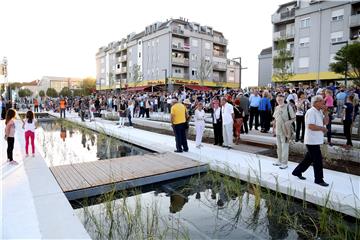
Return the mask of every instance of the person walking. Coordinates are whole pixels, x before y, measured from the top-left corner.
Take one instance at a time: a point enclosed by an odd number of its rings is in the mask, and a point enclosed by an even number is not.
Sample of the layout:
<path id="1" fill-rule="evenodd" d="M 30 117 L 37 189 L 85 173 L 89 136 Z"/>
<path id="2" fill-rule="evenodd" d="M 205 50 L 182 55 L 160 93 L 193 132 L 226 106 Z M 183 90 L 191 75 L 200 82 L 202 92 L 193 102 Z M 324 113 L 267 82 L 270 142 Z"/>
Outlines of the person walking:
<path id="1" fill-rule="evenodd" d="M 13 158 L 13 153 L 15 137 L 15 124 L 14 120 L 16 115 L 16 111 L 13 109 L 11 108 L 7 110 L 5 118 L 5 123 L 6 127 L 5 128 L 5 140 L 6 140 L 8 145 L 7 148 L 7 158 L 9 163 L 13 165 L 17 165 L 18 164 Z"/>
<path id="2" fill-rule="evenodd" d="M 86 107 L 86 103 L 84 98 L 81 98 L 80 102 L 79 100 L 80 109 L 80 113 L 81 121 L 84 122 L 85 122 L 85 113 L 88 108 Z"/>
<path id="3" fill-rule="evenodd" d="M 246 93 L 245 95 L 241 92 L 239 93 L 240 107 L 243 109 L 244 113 L 243 124 L 241 128 L 241 133 L 245 133 L 248 134 L 248 129 L 249 111 L 249 99 Z"/>
<path id="4" fill-rule="evenodd" d="M 96 111 L 95 105 L 93 100 L 91 99 L 90 98 L 89 104 L 90 120 L 90 122 L 95 120 L 94 115 L 94 114 Z"/>
<path id="5" fill-rule="evenodd" d="M 289 145 L 289 141 L 291 140 L 292 130 L 292 124 L 295 120 L 296 115 L 293 109 L 289 104 L 285 104 L 285 96 L 282 94 L 278 94 L 276 98 L 278 105 L 275 109 L 273 116 L 274 119 L 273 124 L 274 133 L 276 133 L 277 150 L 277 154 L 278 160 L 272 165 L 277 166 L 281 169 L 285 169 L 288 167 Z"/>
<path id="6" fill-rule="evenodd" d="M 221 105 L 222 117 L 223 129 L 222 127 L 223 133 L 223 138 L 224 142 L 223 147 L 228 147 L 226 148 L 231 149 L 233 140 L 233 134 L 234 110 L 233 106 L 229 103 L 227 101 L 225 97 L 222 97 L 221 100 Z"/>
<path id="7" fill-rule="evenodd" d="M 253 95 L 251 95 L 249 100 L 250 110 L 249 109 L 250 113 L 249 130 L 252 130 L 252 128 L 254 120 L 255 118 L 255 129 L 258 130 L 259 122 L 259 113 L 258 109 L 260 102 L 261 98 L 259 95 L 258 91 L 255 91 Z"/>
<path id="8" fill-rule="evenodd" d="M 173 100 L 173 104 L 170 109 L 171 123 L 172 123 L 175 135 L 176 145 L 176 149 L 174 152 L 180 153 L 184 151 L 184 152 L 188 152 L 188 147 L 185 130 L 186 126 L 187 113 L 186 108 L 182 103 L 179 103 L 177 98 L 175 97 Z"/>
<path id="9" fill-rule="evenodd" d="M 222 146 L 223 142 L 222 127 L 222 114 L 221 107 L 218 105 L 220 104 L 218 99 L 214 99 L 213 102 L 213 106 L 211 111 L 212 117 L 213 128 L 214 134 L 214 145 L 217 145 Z"/>
<path id="10" fill-rule="evenodd" d="M 60 100 L 60 117 L 61 119 L 63 115 L 63 118 L 66 118 L 65 114 L 66 110 L 66 102 L 64 98 L 62 97 Z"/>
<path id="11" fill-rule="evenodd" d="M 347 140 L 345 147 L 346 149 L 350 149 L 353 146 L 351 138 L 352 136 L 352 127 L 354 111 L 354 107 L 353 102 L 354 97 L 355 96 L 351 95 L 347 97 L 347 100 L 343 108 L 343 124 L 344 134 Z"/>
<path id="12" fill-rule="evenodd" d="M 28 111 L 26 114 L 26 118 L 24 122 L 23 120 L 23 127 L 25 134 L 25 147 L 26 157 L 30 156 L 29 155 L 28 151 L 29 141 L 31 141 L 32 151 L 32 157 L 36 156 L 35 155 L 35 146 L 34 142 L 35 136 L 35 130 L 37 127 L 36 122 L 37 124 L 35 117 L 34 119 L 34 114 L 32 111 Z"/>
<path id="13" fill-rule="evenodd" d="M 260 119 L 261 131 L 263 133 L 268 133 L 269 129 L 270 131 L 271 113 L 271 108 L 269 92 L 266 89 L 263 93 L 263 96 L 260 101 L 258 110 L 259 110 Z"/>
<path id="14" fill-rule="evenodd" d="M 197 105 L 197 110 L 196 108 L 194 117 L 195 121 L 196 137 L 196 147 L 199 148 L 204 146 L 201 144 L 203 135 L 205 128 L 205 111 L 203 110 L 203 106 L 202 102 L 199 102 Z"/>
<path id="15" fill-rule="evenodd" d="M 34 106 L 34 112 L 39 112 L 39 104 L 38 99 L 34 98 L 33 100 Z"/>
<path id="16" fill-rule="evenodd" d="M 323 170 L 322 155 L 320 147 L 324 142 L 324 135 L 327 131 L 327 128 L 323 125 L 327 125 L 329 116 L 322 96 L 317 95 L 312 98 L 312 107 L 307 112 L 305 116 L 305 134 L 304 143 L 306 146 L 307 151 L 303 161 L 299 163 L 297 167 L 293 170 L 292 175 L 296 176 L 300 179 L 303 180 L 307 179 L 301 175 L 308 169 L 311 164 L 313 164 L 314 173 L 315 179 L 315 183 L 321 186 L 327 187 L 326 186 L 330 185 L 324 181 Z"/>
<path id="17" fill-rule="evenodd" d="M 306 96 L 304 92 L 299 92 L 298 95 L 298 99 L 295 104 L 296 106 L 296 135 L 295 140 L 296 142 L 300 141 L 302 142 L 304 141 L 305 127 L 305 115 L 307 111 L 310 107 L 310 103 Z M 301 138 L 300 135 L 300 130 L 301 132 Z"/>

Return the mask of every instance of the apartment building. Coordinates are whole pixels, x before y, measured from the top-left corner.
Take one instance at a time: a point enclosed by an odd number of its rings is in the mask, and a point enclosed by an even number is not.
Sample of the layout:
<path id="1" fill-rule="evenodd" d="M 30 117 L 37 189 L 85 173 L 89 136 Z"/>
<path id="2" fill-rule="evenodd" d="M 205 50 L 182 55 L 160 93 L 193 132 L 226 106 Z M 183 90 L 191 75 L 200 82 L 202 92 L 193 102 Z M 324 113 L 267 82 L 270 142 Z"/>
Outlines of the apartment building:
<path id="1" fill-rule="evenodd" d="M 272 15 L 273 31 L 273 36 L 272 57 L 278 55 L 278 44 L 280 39 L 285 39 L 287 42 L 287 48 L 291 53 L 291 58 L 289 61 L 290 68 L 294 75 L 290 80 L 296 85 L 299 82 L 303 82 L 312 83 L 317 82 L 325 85 L 329 82 L 339 82 L 343 81 L 344 77 L 329 70 L 329 64 L 334 61 L 334 57 L 337 51 L 348 43 L 358 40 L 360 33 L 360 1 L 341 1 L 299 0 L 285 3 L 279 6 L 278 10 Z M 273 74 L 277 71 L 273 68 Z M 272 81 L 276 81 L 274 77 Z"/>
<path id="2" fill-rule="evenodd" d="M 164 22 L 157 22 L 145 27 L 144 31 L 136 34 L 132 33 L 120 41 L 108 43 L 108 46 L 100 48 L 96 55 L 97 77 L 97 90 L 126 88 L 128 89 L 137 88 L 139 89 L 151 86 L 164 86 L 166 77 L 168 79 L 167 83 L 176 86 L 185 86 L 202 85 L 210 87 L 229 87 L 234 88 L 240 86 L 238 72 L 240 68 L 239 64 L 231 60 L 227 60 L 227 42 L 222 33 L 208 26 L 203 26 L 197 23 L 190 22 L 186 19 L 181 18 L 179 19 L 171 19 Z"/>
<path id="3" fill-rule="evenodd" d="M 48 88 L 53 88 L 58 92 L 60 92 L 64 87 L 68 87 L 70 89 L 77 89 L 81 88 L 82 80 L 81 78 L 67 77 L 46 76 L 45 76 L 43 76 L 37 83 L 37 89 L 38 91 L 42 90 L 46 92 Z"/>

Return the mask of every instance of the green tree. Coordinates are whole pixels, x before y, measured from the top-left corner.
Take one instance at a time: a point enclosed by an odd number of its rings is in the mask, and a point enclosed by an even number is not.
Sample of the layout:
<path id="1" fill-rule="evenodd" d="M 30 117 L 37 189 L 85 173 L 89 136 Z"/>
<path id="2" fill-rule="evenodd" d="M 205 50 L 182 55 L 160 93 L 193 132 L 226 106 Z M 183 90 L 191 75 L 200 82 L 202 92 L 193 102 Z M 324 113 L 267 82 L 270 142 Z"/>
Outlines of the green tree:
<path id="1" fill-rule="evenodd" d="M 88 78 L 84 78 L 82 82 L 81 86 L 83 93 L 83 95 L 87 96 L 92 94 L 96 89 L 96 79 L 91 77 L 86 77 Z"/>
<path id="2" fill-rule="evenodd" d="M 46 95 L 50 97 L 58 97 L 58 95 L 57 91 L 53 88 L 48 88 L 46 92 Z"/>
<path id="3" fill-rule="evenodd" d="M 135 88 L 143 79 L 143 74 L 142 74 L 140 65 L 134 64 L 132 68 L 132 80 L 134 84 Z"/>
<path id="4" fill-rule="evenodd" d="M 196 74 L 197 77 L 200 81 L 200 85 L 203 86 L 205 80 L 209 80 L 210 74 L 211 74 L 213 69 L 212 70 L 212 65 L 209 60 L 207 60 L 204 58 L 202 58 L 200 64 L 199 68 Z"/>
<path id="5" fill-rule="evenodd" d="M 291 51 L 287 49 L 287 43 L 286 39 L 280 39 L 277 44 L 277 53 L 273 58 L 273 64 L 274 72 L 273 76 L 277 82 L 284 84 L 286 84 L 294 74 L 293 72 L 292 65 L 292 55 Z"/>
<path id="6" fill-rule="evenodd" d="M 60 96 L 67 97 L 71 96 L 71 92 L 69 88 L 68 87 L 64 87 L 59 93 Z"/>
<path id="7" fill-rule="evenodd" d="M 39 91 L 39 96 L 42 97 L 46 96 L 45 95 L 45 92 L 42 90 Z"/>
<path id="8" fill-rule="evenodd" d="M 27 97 L 32 96 L 33 92 L 30 90 L 26 88 L 22 89 L 21 88 L 18 92 L 19 97 Z"/>
<path id="9" fill-rule="evenodd" d="M 80 96 L 85 95 L 83 93 L 83 89 L 75 89 L 73 92 L 73 96 Z"/>
<path id="10" fill-rule="evenodd" d="M 330 70 L 336 73 L 344 75 L 347 74 L 347 75 L 349 79 L 353 79 L 354 84 L 358 86 L 360 86 L 360 42 L 355 42 L 353 43 L 348 45 L 341 48 L 336 54 L 334 58 L 335 62 L 329 64 Z"/>

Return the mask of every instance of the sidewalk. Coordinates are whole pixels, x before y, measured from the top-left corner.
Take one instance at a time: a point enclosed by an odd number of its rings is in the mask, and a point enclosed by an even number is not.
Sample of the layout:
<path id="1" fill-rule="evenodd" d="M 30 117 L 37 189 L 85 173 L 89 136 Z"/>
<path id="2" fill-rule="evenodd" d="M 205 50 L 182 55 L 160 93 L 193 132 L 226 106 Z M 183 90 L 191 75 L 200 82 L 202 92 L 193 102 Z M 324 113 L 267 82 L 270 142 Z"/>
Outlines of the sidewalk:
<path id="1" fill-rule="evenodd" d="M 61 239 L 90 239 L 88 234 L 74 212 L 74 211 L 57 183 L 37 148 L 35 158 L 30 157 L 25 159 L 24 141 L 24 135 L 21 122 L 16 121 L 16 130 L 14 154 L 14 160 L 18 161 L 19 165 L 10 165 L 6 162 L 7 158 L 6 153 L 7 144 L 4 139 L 4 121 L 1 121 L 0 134 L 0 143 L 2 147 L 1 156 L 1 204 L 1 239 L 48 239 L 52 238 Z M 35 146 L 41 146 L 35 142 Z"/>
<path id="2" fill-rule="evenodd" d="M 209 163 L 212 169 L 234 176 L 246 181 L 256 182 L 260 180 L 261 185 L 301 199 L 305 197 L 307 201 L 320 205 L 324 205 L 329 195 L 328 207 L 347 214 L 359 217 L 356 211 L 360 205 L 359 197 L 360 187 L 360 177 L 353 175 L 324 169 L 325 180 L 331 185 L 325 188 L 313 183 L 313 170 L 310 168 L 304 175 L 308 180 L 302 181 L 291 175 L 292 170 L 296 167 L 297 163 L 289 162 L 289 169 L 281 170 L 271 164 L 276 160 L 272 158 L 234 150 L 229 150 L 206 143 L 202 149 L 196 149 L 194 141 L 188 141 L 189 145 L 189 152 L 181 154 L 192 159 L 202 162 Z M 175 148 L 175 141 L 174 137 L 150 132 L 133 128 L 118 128 L 114 122 L 103 120 L 97 118 L 95 122 L 81 122 L 80 118 L 75 114 L 67 114 L 67 120 L 71 121 L 97 131 L 110 135 L 146 148 L 161 152 L 169 151 L 172 152 Z M 49 113 L 57 117 L 60 115 L 55 113 Z"/>

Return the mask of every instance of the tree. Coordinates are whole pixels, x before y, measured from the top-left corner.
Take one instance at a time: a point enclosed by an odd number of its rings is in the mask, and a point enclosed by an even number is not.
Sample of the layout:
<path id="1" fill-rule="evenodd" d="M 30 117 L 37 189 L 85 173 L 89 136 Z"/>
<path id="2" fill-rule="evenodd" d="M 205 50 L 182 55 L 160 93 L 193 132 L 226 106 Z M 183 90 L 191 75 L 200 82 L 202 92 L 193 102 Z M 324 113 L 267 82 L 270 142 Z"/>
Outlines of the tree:
<path id="1" fill-rule="evenodd" d="M 334 58 L 335 62 L 329 64 L 330 70 L 336 73 L 344 75 L 347 74 L 348 78 L 353 79 L 354 84 L 360 87 L 360 42 L 355 42 L 353 43 L 348 45 L 341 48 L 336 54 Z"/>
<path id="2" fill-rule="evenodd" d="M 71 96 L 71 92 L 69 88 L 68 87 L 64 87 L 59 93 L 60 96 L 67 97 Z"/>
<path id="3" fill-rule="evenodd" d="M 26 88 L 22 89 L 21 88 L 18 92 L 19 97 L 27 97 L 32 96 L 33 92 L 30 90 Z"/>
<path id="4" fill-rule="evenodd" d="M 92 94 L 96 89 L 96 79 L 91 77 L 86 77 L 88 78 L 84 78 L 82 82 L 82 86 L 81 87 L 83 91 L 83 95 L 87 96 Z"/>
<path id="5" fill-rule="evenodd" d="M 73 96 L 82 96 L 83 94 L 83 89 L 75 89 L 73 92 Z"/>
<path id="6" fill-rule="evenodd" d="M 293 71 L 291 62 L 292 55 L 291 51 L 287 49 L 287 43 L 286 39 L 281 39 L 278 41 L 277 48 L 277 53 L 274 57 L 273 60 L 273 64 L 274 72 L 273 76 L 277 82 L 279 82 L 283 84 L 286 84 L 294 74 Z"/>
<path id="7" fill-rule="evenodd" d="M 45 95 L 45 92 L 42 90 L 39 91 L 39 96 L 42 97 L 46 96 Z"/>
<path id="8" fill-rule="evenodd" d="M 209 79 L 210 75 L 212 72 L 212 65 L 209 61 L 204 58 L 202 58 L 200 64 L 199 68 L 196 74 L 197 78 L 201 80 L 200 81 L 201 86 L 205 85 L 204 84 L 204 81 Z"/>
<path id="9" fill-rule="evenodd" d="M 54 97 L 52 98 L 57 97 L 58 97 L 58 95 L 57 91 L 53 88 L 48 88 L 46 92 L 46 95 L 50 97 Z"/>
<path id="10" fill-rule="evenodd" d="M 141 70 L 141 66 L 136 64 L 134 64 L 132 68 L 132 80 L 134 84 L 135 88 L 143 79 L 143 76 Z"/>

